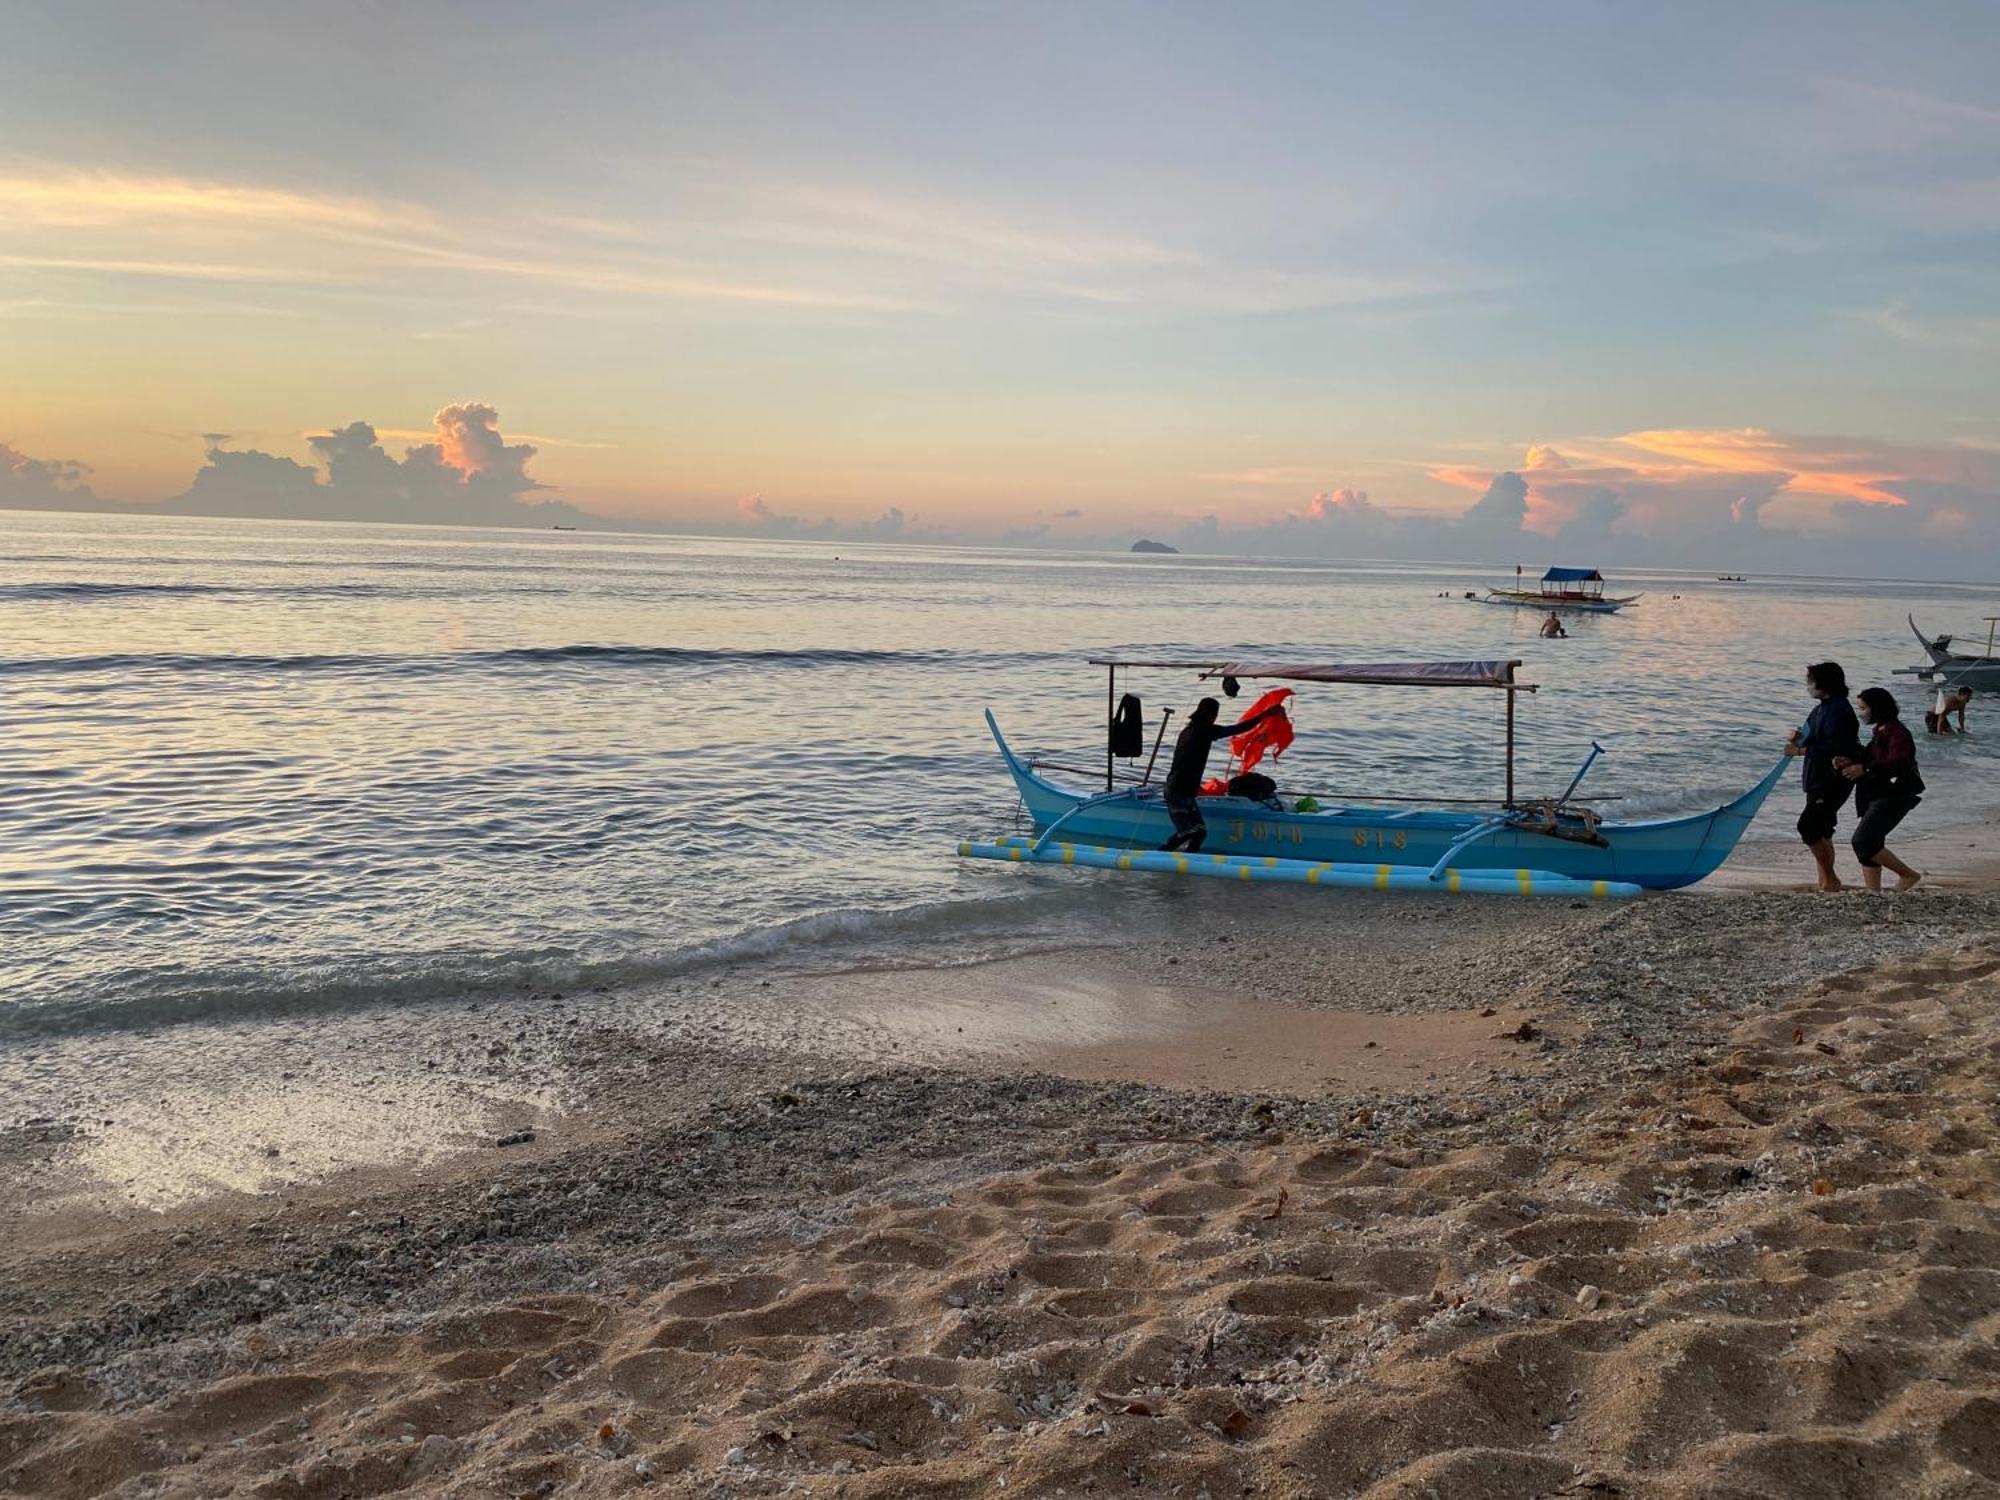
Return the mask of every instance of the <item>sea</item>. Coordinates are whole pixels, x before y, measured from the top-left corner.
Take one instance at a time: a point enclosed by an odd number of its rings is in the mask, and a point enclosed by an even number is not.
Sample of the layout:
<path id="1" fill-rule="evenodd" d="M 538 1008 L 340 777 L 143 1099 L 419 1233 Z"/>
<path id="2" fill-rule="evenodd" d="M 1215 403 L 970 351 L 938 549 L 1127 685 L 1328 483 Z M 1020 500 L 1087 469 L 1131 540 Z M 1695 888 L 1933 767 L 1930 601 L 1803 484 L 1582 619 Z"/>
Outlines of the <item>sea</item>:
<path id="1" fill-rule="evenodd" d="M 1927 629 L 1981 636 L 2000 589 L 1907 581 L 1618 572 L 1611 589 L 1645 596 L 1616 617 L 1569 616 L 1567 640 L 1541 640 L 1536 613 L 1468 601 L 1464 593 L 1512 582 L 1516 558 L 1480 565 L 1055 552 L 645 535 L 11 512 L 0 521 L 0 1047 L 68 1033 L 647 981 L 765 959 L 830 965 L 973 961 L 1110 931 L 1176 882 L 972 864 L 954 857 L 957 839 L 1015 828 L 1016 802 L 981 715 L 990 707 L 1015 745 L 1079 768 L 1080 785 L 1101 767 L 1106 683 L 1095 654 L 1338 661 L 1515 657 L 1539 692 L 1520 701 L 1519 766 L 1523 794 L 1559 792 L 1594 742 L 1605 748 L 1584 786 L 1615 817 L 1699 810 L 1755 783 L 1806 711 L 1802 667 L 1827 657 L 1920 707 L 1909 612 Z M 1496 796 L 1503 734 L 1498 694 L 1413 689 L 1305 687 L 1280 783 L 1319 795 Z M 2000 747 L 2000 719 L 1973 707 L 1973 736 L 1921 743 L 1930 795 L 1910 824 L 1944 826 L 1985 806 Z M 1128 673 L 1151 725 L 1210 690 L 1184 671 Z M 1754 827 L 1743 857 L 1798 861 L 1789 783 Z"/>

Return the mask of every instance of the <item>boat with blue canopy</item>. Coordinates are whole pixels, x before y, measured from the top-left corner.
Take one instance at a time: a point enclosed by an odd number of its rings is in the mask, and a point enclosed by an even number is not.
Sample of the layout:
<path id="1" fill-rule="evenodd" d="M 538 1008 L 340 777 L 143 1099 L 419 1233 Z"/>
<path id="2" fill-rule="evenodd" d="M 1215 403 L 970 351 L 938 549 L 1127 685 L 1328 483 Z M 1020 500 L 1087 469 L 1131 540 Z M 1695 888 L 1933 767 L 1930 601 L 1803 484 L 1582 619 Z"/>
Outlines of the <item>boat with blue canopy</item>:
<path id="1" fill-rule="evenodd" d="M 1594 568 L 1551 566 L 1544 574 L 1537 589 L 1523 587 L 1517 565 L 1517 583 L 1514 589 L 1489 588 L 1484 602 L 1549 610 L 1612 613 L 1644 596 L 1611 596 L 1604 593 L 1605 581 L 1600 571 Z"/>
<path id="2" fill-rule="evenodd" d="M 1634 821 L 1609 820 L 1576 791 L 1603 748 L 1595 744 L 1565 790 L 1557 797 L 1518 798 L 1515 783 L 1515 709 L 1518 696 L 1537 688 L 1518 679 L 1518 659 L 1330 664 L 1284 662 L 1091 658 L 1107 671 L 1108 734 L 1101 791 L 1061 785 L 1046 774 L 1094 775 L 1081 768 L 1025 759 L 1010 746 L 990 709 L 985 720 L 1014 782 L 1032 832 L 996 839 L 962 841 L 958 853 L 971 858 L 1361 888 L 1496 891 L 1575 896 L 1624 896 L 1691 885 L 1713 873 L 1727 858 L 1786 769 L 1783 757 L 1759 782 L 1723 806 L 1686 816 Z M 1204 795 L 1198 800 L 1211 840 L 1200 854 L 1162 849 L 1175 830 L 1153 770 L 1172 710 L 1166 710 L 1144 774 L 1119 771 L 1114 754 L 1118 673 L 1136 668 L 1194 672 L 1197 682 L 1265 680 L 1333 685 L 1482 690 L 1498 694 L 1504 703 L 1503 795 L 1497 800 L 1368 796 L 1333 803 L 1311 796 Z"/>

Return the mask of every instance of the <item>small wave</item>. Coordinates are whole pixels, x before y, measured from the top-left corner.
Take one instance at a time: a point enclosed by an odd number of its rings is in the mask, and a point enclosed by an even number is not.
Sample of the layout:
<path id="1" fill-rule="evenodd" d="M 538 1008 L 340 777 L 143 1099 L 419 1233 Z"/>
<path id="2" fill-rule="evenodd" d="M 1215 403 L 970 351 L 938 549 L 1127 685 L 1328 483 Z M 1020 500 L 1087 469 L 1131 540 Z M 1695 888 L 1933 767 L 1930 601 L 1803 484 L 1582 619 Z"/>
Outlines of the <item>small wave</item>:
<path id="1" fill-rule="evenodd" d="M 361 654 L 242 655 L 238 654 L 124 653 L 18 659 L 0 663 L 0 676 L 72 675 L 108 672 L 221 673 L 283 673 L 348 672 L 389 674 L 445 673 L 469 669 L 567 665 L 708 667 L 750 665 L 777 668 L 809 668 L 850 665 L 924 665 L 973 660 L 981 662 L 1039 660 L 1043 653 L 977 653 L 953 650 L 906 651 L 857 648 L 771 649 L 662 647 L 600 644 L 573 644 L 431 655 Z"/>
<path id="2" fill-rule="evenodd" d="M 328 959 L 290 969 L 132 970 L 107 978 L 96 996 L 51 1002 L 0 1004 L 0 1044 L 103 1031 L 138 1031 L 164 1026 L 338 1014 L 376 1007 L 637 988 L 782 958 L 792 967 L 914 966 L 949 967 L 1049 945 L 1053 937 L 1047 923 L 1074 920 L 1079 900 L 1073 891 L 1030 890 L 881 909 L 841 908 L 779 921 L 658 955 L 592 959 L 563 949 L 497 954 L 455 952 Z"/>
<path id="3" fill-rule="evenodd" d="M 370 584 L 326 584 L 291 587 L 209 583 L 144 582 L 128 583 L 50 581 L 0 585 L 0 604 L 15 602 L 86 602 L 153 597 L 238 596 L 307 596 L 374 597 L 392 594 L 407 595 L 421 590 Z"/>
<path id="4" fill-rule="evenodd" d="M 41 582 L 12 584 L 0 584 L 0 603 L 23 601 L 77 601 L 133 597 L 211 594 L 225 591 L 214 585 L 160 583 Z"/>

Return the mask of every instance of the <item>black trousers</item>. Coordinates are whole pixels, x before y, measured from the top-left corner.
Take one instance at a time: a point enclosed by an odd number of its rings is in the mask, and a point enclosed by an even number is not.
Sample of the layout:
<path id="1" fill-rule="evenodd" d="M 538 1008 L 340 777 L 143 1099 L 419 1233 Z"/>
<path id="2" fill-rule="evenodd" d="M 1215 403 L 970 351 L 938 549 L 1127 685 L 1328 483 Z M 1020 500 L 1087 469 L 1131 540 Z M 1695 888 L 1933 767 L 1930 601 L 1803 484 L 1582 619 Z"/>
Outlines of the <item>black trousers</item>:
<path id="1" fill-rule="evenodd" d="M 1809 845 L 1832 838 L 1837 826 L 1837 815 L 1852 793 L 1852 785 L 1843 780 L 1834 785 L 1817 789 L 1809 793 L 1806 807 L 1799 817 L 1797 827 L 1802 842 Z"/>
<path id="2" fill-rule="evenodd" d="M 1872 867 L 1885 844 L 1888 836 L 1918 803 L 1920 798 L 1889 795 L 1878 797 L 1865 803 L 1856 800 L 1860 815 L 1851 838 L 1851 844 L 1859 862 L 1865 867 Z"/>
<path id="3" fill-rule="evenodd" d="M 1167 851 L 1199 852 L 1205 840 L 1207 830 L 1205 821 L 1194 798 L 1169 795 L 1165 800 L 1165 806 L 1174 824 L 1175 832 L 1161 848 Z"/>

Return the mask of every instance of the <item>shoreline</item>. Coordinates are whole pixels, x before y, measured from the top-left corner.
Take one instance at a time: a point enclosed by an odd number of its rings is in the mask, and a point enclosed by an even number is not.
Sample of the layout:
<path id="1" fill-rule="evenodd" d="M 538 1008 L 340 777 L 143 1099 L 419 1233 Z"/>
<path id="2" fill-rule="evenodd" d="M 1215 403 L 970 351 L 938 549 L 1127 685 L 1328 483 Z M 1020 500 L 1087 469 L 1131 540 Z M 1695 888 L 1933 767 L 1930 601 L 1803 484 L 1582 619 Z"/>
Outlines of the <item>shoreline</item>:
<path id="1" fill-rule="evenodd" d="M 979 1494 L 1022 1464 L 1064 1474 L 1013 1492 L 1037 1494 L 1111 1470 L 1050 1468 L 1045 1442 L 1135 1420 L 1099 1395 L 1134 1391 L 1138 1364 L 1085 1376 L 1076 1351 L 1041 1360 L 1075 1367 L 1045 1419 L 1031 1392 L 991 1454 L 972 1438 L 962 1376 L 985 1357 L 910 1352 L 903 1338 L 987 1306 L 987 1238 L 1012 1234 L 1042 1272 L 1016 1269 L 1096 1346 L 1119 1347 L 1185 1302 L 1310 1340 L 1409 1288 L 1375 1285 L 1348 1312 L 1287 1280 L 1262 1311 L 1227 1314 L 1193 1279 L 1097 1297 L 1098 1276 L 1130 1287 L 1134 1251 L 1116 1246 L 1166 1192 L 1247 1227 L 1246 1252 L 1330 1187 L 1300 1163 L 1335 1159 L 1368 1174 L 1434 1173 L 1432 1215 L 1467 1211 L 1460 1158 L 1472 1152 L 1493 1193 L 1531 1191 L 1509 1152 L 1541 1138 L 1539 1171 L 1561 1174 L 1595 1157 L 1563 1144 L 1622 1092 L 1711 1087 L 1747 1033 L 1835 994 L 1860 1017 L 1916 1010 L 1986 961 L 1935 957 L 1991 937 L 2000 897 L 1941 887 L 1896 900 L 1725 890 L 1614 907 L 1328 897 L 1245 910 L 1197 897 L 1140 941 L 948 968 L 797 974 L 760 966 L 696 988 L 487 1005 L 449 1053 L 430 1014 L 356 1062 L 298 1078 L 278 1117 L 309 1125 L 418 1081 L 455 1100 L 428 1153 L 407 1164 L 342 1166 L 268 1186 L 191 1192 L 156 1209 L 68 1196 L 89 1138 L 4 1142 L 10 1183 L 52 1182 L 51 1194 L 10 1193 L 0 1305 L 0 1486 L 26 1494 L 107 1494 L 148 1466 L 171 1485 L 521 1494 L 549 1480 L 590 1493 Z M 1148 1427 L 1187 1404 L 1171 1447 L 1216 1446 L 1207 1384 L 1151 1383 Z M 835 1423 L 790 1408 L 808 1388 L 876 1393 Z M 1375 1235 L 1362 1196 L 1347 1210 L 1313 1208 L 1316 1239 Z M 1189 1470 L 1184 1492 L 1268 1470 L 1225 1454 Z M 791 1371 L 768 1390 L 723 1352 L 737 1338 L 766 1341 L 756 1369 Z M 239 1069 L 285 1040 L 273 1033 L 220 1048 L 216 1066 Z M 454 1426 L 423 1392 L 454 1380 L 477 1423 Z M 1034 1250 L 1068 1214 L 1095 1225 L 1082 1248 Z M 1286 1376 L 1301 1402 L 1339 1402 L 1349 1381 Z M 154 1142 L 185 1153 L 244 1144 L 222 1128 Z M 1885 964 L 1930 977 L 1897 984 L 1867 976 Z M 705 1405 L 714 1378 L 750 1405 Z M 400 1079 L 378 1068 L 394 1046 L 410 1050 Z M 1262 1346 L 1237 1375 L 1292 1357 Z M 1099 1194 L 1137 1205 L 1097 1218 Z M 1495 1458 L 1493 1474 L 1549 1471 Z M 1283 1413 L 1257 1397 L 1257 1431 Z M 881 1349 L 870 1329 L 911 1329 Z"/>
<path id="2" fill-rule="evenodd" d="M 1160 880 L 1128 934 L 955 956 L 939 943 L 909 960 L 790 964 L 781 952 L 621 989 L 486 995 L 243 1020 L 161 1022 L 139 1029 L 50 1034 L 0 1054 L 0 1083 L 17 1107 L 0 1125 L 0 1254 L 43 1219 L 115 1222 L 210 1202 L 284 1200 L 342 1175 L 472 1170 L 503 1141 L 531 1132 L 542 1149 L 584 1142 L 609 1118 L 657 1116 L 636 1086 L 605 1086 L 606 1063 L 632 1042 L 662 1059 L 700 1058 L 678 1081 L 689 1113 L 795 1079 L 909 1066 L 975 1072 L 1023 1068 L 1076 1079 L 1174 1086 L 1322 1091 L 1367 1080 L 1398 1056 L 1420 1071 L 1467 1064 L 1480 1051 L 1479 1012 L 1522 995 L 1531 1004 L 1547 976 L 1538 965 L 1492 954 L 1491 943 L 1548 951 L 1618 920 L 1618 905 L 1268 889 L 1246 904 L 1231 890 Z M 2000 892 L 2000 861 L 1964 861 L 1876 914 L 1859 888 L 1823 898 L 1797 872 L 1752 856 L 1693 890 L 1638 898 L 1687 908 L 1669 927 L 1768 898 L 1801 894 L 1842 904 L 1866 927 L 1921 917 L 1933 902 Z M 1355 1059 L 1371 1038 L 1342 1017 L 1385 1011 L 1426 1017 L 1374 1058 Z M 1301 1044 L 1305 1055 L 1266 1066 L 1279 1047 Z M 1819 912 L 1810 920 L 1838 928 L 1846 919 Z"/>

